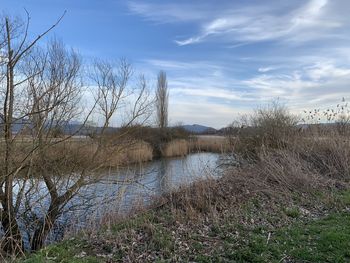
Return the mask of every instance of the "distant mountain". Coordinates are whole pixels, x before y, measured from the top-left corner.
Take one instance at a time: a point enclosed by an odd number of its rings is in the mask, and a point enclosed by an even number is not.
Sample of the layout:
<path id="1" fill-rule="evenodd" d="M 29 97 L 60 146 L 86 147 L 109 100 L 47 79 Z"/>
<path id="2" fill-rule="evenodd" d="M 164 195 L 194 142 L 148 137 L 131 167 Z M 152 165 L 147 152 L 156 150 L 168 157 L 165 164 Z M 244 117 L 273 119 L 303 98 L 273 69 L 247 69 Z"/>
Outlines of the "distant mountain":
<path id="1" fill-rule="evenodd" d="M 64 133 L 66 134 L 73 135 L 71 134 L 80 135 L 88 135 L 93 134 L 91 133 L 97 134 L 101 133 L 102 129 L 102 127 L 98 127 L 92 126 L 91 127 L 87 126 L 84 127 L 83 124 L 77 123 L 68 123 L 70 124 L 66 124 L 63 128 Z M 119 128 L 113 127 L 109 127 L 104 131 L 107 133 L 112 133 L 118 131 Z"/>
<path id="2" fill-rule="evenodd" d="M 217 130 L 211 127 L 204 126 L 202 125 L 195 124 L 191 125 L 182 125 L 181 127 L 185 130 L 191 133 L 200 134 L 213 134 L 217 132 Z"/>

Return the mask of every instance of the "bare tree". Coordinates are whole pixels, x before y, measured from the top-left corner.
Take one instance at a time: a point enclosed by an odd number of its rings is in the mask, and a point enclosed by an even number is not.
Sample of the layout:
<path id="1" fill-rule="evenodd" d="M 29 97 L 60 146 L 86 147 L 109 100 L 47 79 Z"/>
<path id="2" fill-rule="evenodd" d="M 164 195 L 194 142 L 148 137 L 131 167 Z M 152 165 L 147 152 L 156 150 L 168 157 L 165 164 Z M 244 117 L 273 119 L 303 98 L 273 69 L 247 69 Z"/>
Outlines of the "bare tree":
<path id="1" fill-rule="evenodd" d="M 160 71 L 158 75 L 157 85 L 156 96 L 156 102 L 157 118 L 157 122 L 158 126 L 162 129 L 167 127 L 168 125 L 168 99 L 169 101 L 168 85 L 167 81 L 166 74 L 164 71 Z"/>
<path id="2" fill-rule="evenodd" d="M 109 160 L 101 154 L 107 150 L 113 151 L 113 145 L 105 141 L 103 136 L 117 112 L 126 112 L 126 105 L 133 105 L 125 125 L 132 125 L 136 120 L 149 118 L 149 105 L 147 85 L 142 80 L 138 88 L 132 88 L 128 84 L 132 71 L 130 66 L 124 59 L 116 66 L 108 62 L 95 62 L 93 84 L 97 86 L 94 103 L 88 110 L 82 110 L 79 103 L 83 91 L 82 60 L 76 51 L 67 49 L 60 40 L 52 40 L 46 48 L 38 48 L 35 44 L 46 34 L 57 25 L 61 18 L 50 28 L 32 41 L 27 41 L 29 14 L 25 23 L 6 17 L 0 25 L 0 49 L 1 53 L 0 70 L 0 83 L 1 119 L 3 130 L 0 141 L 1 172 L 0 177 L 0 222 L 4 234 L 0 244 L 3 251 L 12 254 L 22 253 L 24 249 L 23 239 L 25 233 L 33 251 L 41 248 L 57 220 L 68 209 L 67 204 L 87 185 L 96 182 L 101 178 L 95 172 Z M 71 150 L 73 133 L 56 139 L 53 131 L 63 128 L 73 120 L 81 119 L 81 130 L 97 108 L 103 117 L 100 121 L 102 129 L 99 133 L 97 143 L 93 140 L 80 141 L 77 149 Z M 77 153 L 82 149 L 88 149 L 89 153 L 81 160 L 77 159 Z"/>
<path id="3" fill-rule="evenodd" d="M 24 165 L 17 167 L 14 164 L 14 140 L 13 131 L 14 119 L 16 112 L 16 99 L 15 95 L 19 85 L 23 84 L 27 80 L 18 80 L 16 73 L 18 66 L 22 60 L 28 54 L 38 41 L 50 31 L 59 23 L 63 16 L 47 30 L 35 38 L 34 40 L 28 41 L 28 31 L 30 18 L 28 12 L 26 22 L 22 22 L 18 20 L 13 20 L 8 17 L 2 18 L 4 22 L 0 24 L 0 32 L 2 33 L 0 42 L 2 46 L 2 68 L 4 68 L 5 76 L 2 80 L 1 91 L 3 104 L 2 109 L 4 151 L 3 164 L 0 182 L 0 198 L 2 206 L 0 210 L 1 221 L 5 234 L 5 241 L 3 245 L 4 250 L 11 253 L 23 250 L 23 242 L 18 223 L 16 219 L 16 213 L 14 205 L 14 194 L 13 192 L 15 175 L 22 169 Z"/>

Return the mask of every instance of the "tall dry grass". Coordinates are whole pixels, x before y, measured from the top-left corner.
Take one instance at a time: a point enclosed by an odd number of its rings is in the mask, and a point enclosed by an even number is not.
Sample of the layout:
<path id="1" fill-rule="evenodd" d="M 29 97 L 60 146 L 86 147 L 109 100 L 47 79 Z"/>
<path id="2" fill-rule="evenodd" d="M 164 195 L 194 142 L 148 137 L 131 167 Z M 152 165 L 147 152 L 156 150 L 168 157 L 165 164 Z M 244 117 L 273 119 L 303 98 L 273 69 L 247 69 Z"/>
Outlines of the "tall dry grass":
<path id="1" fill-rule="evenodd" d="M 208 214 L 216 216 L 221 213 L 225 213 L 229 210 L 236 209 L 238 214 L 244 202 L 254 199 L 275 200 L 276 204 L 283 206 L 293 203 L 296 196 L 302 199 L 305 206 L 309 206 L 313 209 L 317 209 L 318 197 L 320 193 L 331 196 L 333 191 L 350 188 L 350 147 L 344 148 L 339 141 L 324 141 L 320 143 L 309 145 L 301 140 L 298 145 L 294 145 L 278 149 L 274 148 L 263 148 L 258 154 L 258 161 L 248 162 L 239 167 L 229 167 L 219 180 L 209 179 L 197 182 L 189 186 L 182 187 L 177 191 L 166 195 L 163 201 L 173 209 L 177 211 L 182 211 L 191 217 L 199 215 Z"/>
<path id="2" fill-rule="evenodd" d="M 128 164 L 145 162 L 150 161 L 153 159 L 153 150 L 151 146 L 147 143 L 142 141 L 138 141 L 136 142 L 131 144 L 130 146 L 119 149 L 117 147 L 115 150 L 115 154 L 111 157 L 108 158 L 108 152 L 106 152 L 104 157 L 102 158 L 107 158 L 111 161 L 107 164 L 110 166 L 126 165 Z"/>
<path id="3" fill-rule="evenodd" d="M 173 140 L 165 144 L 161 147 L 161 153 L 163 157 L 171 157 L 182 156 L 186 156 L 189 152 L 188 142 L 186 140 L 182 139 L 175 139 L 177 140 Z"/>
<path id="4" fill-rule="evenodd" d="M 161 152 L 163 157 L 169 157 L 184 156 L 190 153 L 205 152 L 221 153 L 225 153 L 231 150 L 231 147 L 227 138 L 223 136 L 208 136 L 194 136 L 187 140 L 183 139 L 176 139 L 169 142 L 163 145 Z"/>
<path id="5" fill-rule="evenodd" d="M 205 152 L 224 153 L 230 151 L 231 149 L 229 142 L 227 137 L 222 136 L 208 135 L 205 135 L 201 136 L 196 136 L 192 137 L 189 141 L 189 148 L 190 152 Z"/>
<path id="6" fill-rule="evenodd" d="M 85 138 L 75 139 L 73 138 L 58 144 L 45 147 L 41 150 L 45 154 L 39 154 L 39 150 L 35 151 L 30 162 L 33 162 L 35 167 L 39 167 L 44 164 L 47 167 L 54 169 L 57 167 L 66 167 L 70 172 L 74 166 L 78 171 L 82 167 L 98 166 L 99 167 L 109 167 L 124 166 L 129 164 L 152 161 L 154 157 L 159 157 L 154 155 L 154 146 L 145 141 L 129 138 L 126 140 L 117 141 L 107 138 L 97 156 L 93 159 L 93 155 L 98 145 L 97 141 L 90 138 Z M 185 156 L 192 152 L 209 152 L 222 153 L 227 152 L 230 148 L 228 141 L 224 136 L 197 136 L 189 139 L 175 139 L 160 145 L 161 157 L 174 157 Z M 22 139 L 17 140 L 14 146 L 16 153 L 13 162 L 20 163 L 25 159 L 28 152 L 33 147 L 33 143 L 30 138 Z M 0 166 L 3 159 L 3 148 L 0 144 Z"/>
<path id="7" fill-rule="evenodd" d="M 81 169 L 83 167 L 110 167 L 123 166 L 136 163 L 151 161 L 153 158 L 153 148 L 147 143 L 142 141 L 130 140 L 121 143 L 105 144 L 94 159 L 93 156 L 98 146 L 97 142 L 88 138 L 87 139 L 73 140 L 68 140 L 64 142 L 41 149 L 42 153 L 40 153 L 38 148 L 33 154 L 30 161 L 33 164 L 34 170 L 36 166 L 39 170 L 42 165 L 45 165 L 47 171 L 61 167 L 64 173 L 66 167 L 68 171 L 77 170 Z M 14 145 L 16 154 L 14 157 L 13 161 L 18 164 L 25 160 L 29 150 L 33 148 L 30 141 L 19 141 Z M 0 165 L 4 158 L 3 157 L 4 153 L 0 147 Z"/>
<path id="8" fill-rule="evenodd" d="M 296 195 L 305 199 L 311 206 L 317 204 L 317 197 L 318 193 L 331 194 L 334 190 L 350 188 L 350 139 L 335 129 L 330 132 L 320 135 L 319 131 L 315 132 L 311 129 L 306 132 L 299 132 L 295 125 L 296 117 L 289 113 L 285 107 L 280 107 L 277 103 L 259 110 L 249 117 L 250 121 L 250 126 L 242 126 L 239 133 L 235 135 L 234 139 L 228 137 L 235 156 L 235 162 L 227 169 L 219 180 L 207 180 L 195 183 L 189 187 L 182 187 L 180 191 L 169 194 L 165 200 L 173 207 L 194 215 L 194 210 L 199 213 L 224 211 L 240 205 L 245 201 L 258 196 L 270 199 L 275 199 L 280 204 L 292 202 Z M 237 161 L 240 165 L 236 167 Z"/>

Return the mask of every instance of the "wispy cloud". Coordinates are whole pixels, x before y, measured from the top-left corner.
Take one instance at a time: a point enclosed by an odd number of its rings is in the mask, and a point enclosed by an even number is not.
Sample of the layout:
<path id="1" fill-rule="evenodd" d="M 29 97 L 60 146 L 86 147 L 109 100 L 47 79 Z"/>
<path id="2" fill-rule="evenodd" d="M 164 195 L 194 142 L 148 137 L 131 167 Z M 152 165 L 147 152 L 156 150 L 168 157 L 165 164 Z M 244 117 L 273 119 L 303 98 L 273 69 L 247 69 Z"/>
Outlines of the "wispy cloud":
<path id="1" fill-rule="evenodd" d="M 346 0 L 308 0 L 284 1 L 272 0 L 263 4 L 259 1 L 239 2 L 227 1 L 224 5 L 214 4 L 208 0 L 203 4 L 158 2 L 155 7 L 155 2 L 145 4 L 147 8 L 134 9 L 134 13 L 154 22 L 176 23 L 176 29 L 183 30 L 181 34 L 188 37 L 179 38 L 178 30 L 168 41 L 173 40 L 177 45 L 171 46 L 176 53 L 168 53 L 143 60 L 145 66 L 156 70 L 163 69 L 169 73 L 169 85 L 171 92 L 170 104 L 174 111 L 169 113 L 176 120 L 191 120 L 204 123 L 210 122 L 217 127 L 229 123 L 240 112 L 245 112 L 278 97 L 287 103 L 295 113 L 300 113 L 303 109 L 317 107 L 321 104 L 328 105 L 336 103 L 343 97 L 350 98 L 350 50 L 348 46 L 350 39 L 350 17 L 346 14 L 350 7 L 350 2 Z M 152 11 L 157 6 L 161 12 Z M 226 117 L 218 119 L 219 113 Z M 193 12 L 193 17 L 188 16 Z"/>
<path id="2" fill-rule="evenodd" d="M 343 97 L 350 97 L 350 92 L 348 84 L 350 81 L 350 67 L 343 67 L 337 66 L 328 61 L 305 66 L 285 74 L 278 73 L 272 74 L 261 74 L 249 79 L 242 81 L 243 85 L 246 85 L 254 95 L 265 100 L 269 100 L 278 97 L 289 102 L 289 104 L 300 111 L 300 107 L 313 107 L 319 104 L 333 104 L 340 100 Z"/>
<path id="3" fill-rule="evenodd" d="M 193 98 L 203 97 L 204 98 L 211 99 L 215 98 L 216 99 L 220 99 L 228 101 L 251 101 L 255 100 L 253 98 L 249 98 L 245 93 L 237 91 L 233 89 L 229 90 L 230 89 L 216 88 L 200 88 L 202 89 L 194 88 L 173 88 L 171 91 L 173 95 L 190 96 Z"/>
<path id="4" fill-rule="evenodd" d="M 329 37 L 344 37 L 344 34 L 340 34 L 335 30 L 345 28 L 350 22 L 350 20 L 338 15 L 342 10 L 350 7 L 349 3 L 344 0 L 333 1 L 327 0 L 293 1 L 286 6 L 286 2 L 276 1 L 271 1 L 270 4 L 257 4 L 250 6 L 239 5 L 233 2 L 228 2 L 220 5 L 211 3 L 204 1 L 200 4 L 196 3 L 151 2 L 129 1 L 127 3 L 129 10 L 133 13 L 141 16 L 148 20 L 159 23 L 172 23 L 191 22 L 198 31 L 193 33 L 193 35 L 182 39 L 177 38 L 173 41 L 180 46 L 196 44 L 213 39 L 229 43 L 233 43 L 233 47 L 235 47 L 253 42 L 277 40 L 281 41 L 297 43 Z"/>
<path id="5" fill-rule="evenodd" d="M 262 73 L 263 73 L 271 71 L 275 69 L 275 67 L 261 67 L 257 70 Z"/>
<path id="6" fill-rule="evenodd" d="M 211 14 L 210 11 L 205 6 L 194 8 L 194 6 L 190 4 L 186 4 L 164 3 L 161 4 L 157 3 L 153 3 L 142 1 L 128 1 L 127 5 L 131 13 L 139 15 L 150 21 L 158 23 L 169 23 L 182 22 L 199 21 Z"/>
<path id="7" fill-rule="evenodd" d="M 289 67 L 283 68 L 276 66 L 263 67 L 251 77 L 236 79 L 232 77 L 230 72 L 226 72 L 221 66 L 201 62 L 173 61 L 149 60 L 153 66 L 161 65 L 172 71 L 169 79 L 170 101 L 174 111 L 170 113 L 174 121 L 186 121 L 190 120 L 203 123 L 210 121 L 214 126 L 219 127 L 227 124 L 241 113 L 246 113 L 250 109 L 278 98 L 287 103 L 295 113 L 299 114 L 304 109 L 318 107 L 322 104 L 330 105 L 338 103 L 342 97 L 350 97 L 350 90 L 348 84 L 350 80 L 350 66 L 339 66 L 336 60 L 320 57 L 311 59 L 318 62 L 308 62 L 310 57 L 301 57 L 289 61 Z M 225 118 L 216 119 L 219 114 L 224 114 Z M 221 74 L 214 73 L 217 69 Z"/>
<path id="8" fill-rule="evenodd" d="M 197 70 L 205 68 L 206 70 L 211 69 L 220 69 L 220 66 L 213 63 L 209 61 L 190 61 L 192 62 L 186 61 L 169 60 L 153 59 L 146 59 L 148 60 L 144 60 L 144 62 L 158 68 L 166 70 L 167 69 L 184 70 L 197 69 Z"/>
<path id="9" fill-rule="evenodd" d="M 287 40 L 297 42 L 305 41 L 319 38 L 323 36 L 332 29 L 342 27 L 342 22 L 333 17 L 326 16 L 327 12 L 328 0 L 312 0 L 299 7 L 295 7 L 291 12 L 279 14 L 272 6 L 270 9 L 254 8 L 247 10 L 246 8 L 238 10 L 226 11 L 219 17 L 217 17 L 206 23 L 203 23 L 201 32 L 197 35 L 181 40 L 175 40 L 178 45 L 186 45 L 198 43 L 213 38 L 225 38 L 226 41 L 232 41 L 253 42 L 271 40 Z"/>

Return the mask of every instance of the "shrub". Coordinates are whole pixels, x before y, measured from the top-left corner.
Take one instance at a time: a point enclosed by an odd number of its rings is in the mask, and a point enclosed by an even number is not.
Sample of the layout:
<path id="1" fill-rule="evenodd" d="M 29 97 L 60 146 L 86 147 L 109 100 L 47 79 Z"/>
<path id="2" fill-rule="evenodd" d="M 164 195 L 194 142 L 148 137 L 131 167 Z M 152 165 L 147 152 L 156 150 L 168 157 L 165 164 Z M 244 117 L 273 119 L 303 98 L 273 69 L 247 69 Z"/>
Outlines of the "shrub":
<path id="1" fill-rule="evenodd" d="M 265 107 L 263 107 L 258 109 L 250 116 L 244 118 L 240 129 L 234 139 L 230 138 L 230 140 L 233 145 L 235 152 L 242 154 L 245 157 L 256 159 L 258 156 L 258 152 L 263 148 L 284 148 L 290 138 L 294 135 L 296 131 L 297 117 L 291 114 L 285 106 L 277 102 L 279 101 L 274 101 Z"/>

